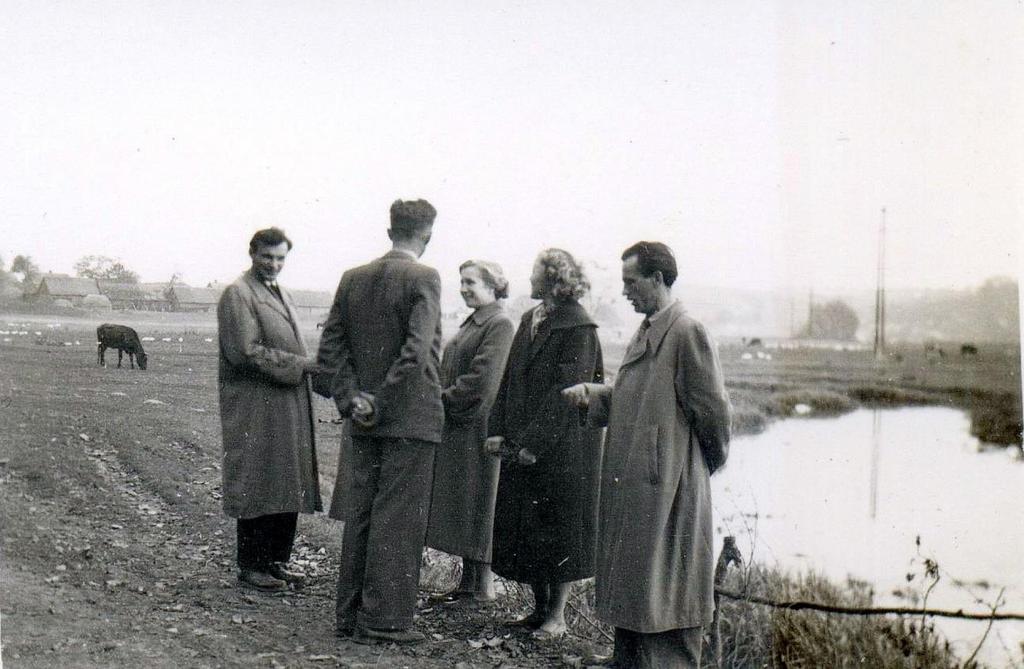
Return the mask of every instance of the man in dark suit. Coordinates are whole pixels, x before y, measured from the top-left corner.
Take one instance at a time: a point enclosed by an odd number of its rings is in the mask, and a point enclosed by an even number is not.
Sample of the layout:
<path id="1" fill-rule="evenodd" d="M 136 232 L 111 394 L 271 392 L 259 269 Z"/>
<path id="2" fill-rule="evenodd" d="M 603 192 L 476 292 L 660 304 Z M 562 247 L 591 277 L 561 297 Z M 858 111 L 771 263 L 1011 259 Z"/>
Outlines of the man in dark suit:
<path id="1" fill-rule="evenodd" d="M 389 235 L 393 249 L 381 258 L 346 272 L 341 279 L 321 339 L 317 362 L 334 371 L 329 390 L 343 416 L 352 417 L 352 484 L 346 504 L 344 534 L 337 595 L 337 633 L 360 642 L 417 643 L 425 637 L 412 629 L 422 552 L 428 518 L 435 446 L 441 441 L 444 418 L 439 375 L 440 343 L 440 280 L 437 271 L 417 262 L 429 242 L 436 211 L 427 201 L 397 201 L 391 206 Z"/>

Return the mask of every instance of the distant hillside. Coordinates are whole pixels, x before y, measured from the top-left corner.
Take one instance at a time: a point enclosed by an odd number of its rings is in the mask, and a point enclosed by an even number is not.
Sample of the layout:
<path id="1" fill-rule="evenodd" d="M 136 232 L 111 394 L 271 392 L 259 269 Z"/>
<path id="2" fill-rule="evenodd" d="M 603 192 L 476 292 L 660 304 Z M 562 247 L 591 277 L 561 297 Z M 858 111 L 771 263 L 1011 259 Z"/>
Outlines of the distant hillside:
<path id="1" fill-rule="evenodd" d="M 985 342 L 1017 342 L 1020 337 L 1018 283 L 1009 277 L 996 277 L 988 280 L 979 288 L 956 291 L 923 291 L 893 294 L 887 302 L 887 337 L 892 340 L 914 341 L 939 340 Z M 873 323 L 873 315 L 867 324 Z"/>
<path id="2" fill-rule="evenodd" d="M 929 340 L 987 342 L 1019 342 L 1018 284 L 1006 276 L 988 279 L 981 287 L 959 290 L 910 290 L 889 292 L 887 299 L 887 339 L 891 341 L 921 342 Z M 743 338 L 789 338 L 808 322 L 808 292 L 727 289 L 708 286 L 680 286 L 675 292 L 689 312 L 706 324 L 718 339 L 724 341 Z M 602 327 L 602 336 L 611 339 L 628 339 L 641 320 L 620 294 L 621 286 L 607 280 L 583 302 Z M 874 295 L 870 290 L 856 293 L 824 293 L 815 295 L 815 303 L 821 305 L 833 300 L 842 300 L 853 308 L 860 320 L 858 340 L 869 343 L 873 337 Z M 506 307 L 516 321 L 523 312 L 537 303 L 524 294 L 512 295 Z M 463 316 L 468 313 L 457 294 L 449 296 L 444 309 L 454 317 L 456 312 Z"/>

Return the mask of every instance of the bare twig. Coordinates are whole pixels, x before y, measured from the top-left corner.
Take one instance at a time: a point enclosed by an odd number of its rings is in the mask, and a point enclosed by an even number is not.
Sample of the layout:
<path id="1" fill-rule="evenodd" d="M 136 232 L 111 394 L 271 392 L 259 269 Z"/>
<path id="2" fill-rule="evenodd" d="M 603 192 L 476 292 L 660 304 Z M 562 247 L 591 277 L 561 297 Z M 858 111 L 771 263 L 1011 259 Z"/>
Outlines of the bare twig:
<path id="1" fill-rule="evenodd" d="M 940 579 L 938 563 L 929 558 L 925 558 L 925 578 L 932 577 L 932 582 L 927 588 L 924 594 L 922 602 L 922 611 L 926 611 L 928 598 L 933 589 L 938 583 Z M 926 622 L 926 614 L 922 612 L 921 621 L 922 631 Z"/>
<path id="2" fill-rule="evenodd" d="M 984 633 L 971 655 L 967 659 L 964 664 L 965 667 L 969 667 L 987 638 L 994 622 L 994 618 L 991 618 L 987 626 Z M 1002 603 L 1002 598 L 1006 588 L 1002 588 L 996 598 L 995 603 L 991 607 L 991 613 L 995 616 L 997 610 Z"/>
<path id="3" fill-rule="evenodd" d="M 803 600 L 776 600 L 749 594 L 717 588 L 715 592 L 726 598 L 790 610 L 811 610 L 834 614 L 867 616 L 874 615 L 902 615 L 915 616 L 922 615 L 973 620 L 1009 620 L 1024 621 L 1024 613 L 965 613 L 962 609 L 957 611 L 898 607 L 848 607 L 827 605 Z"/>
<path id="4" fill-rule="evenodd" d="M 597 630 L 599 633 L 609 641 L 614 642 L 614 637 L 610 635 L 596 622 L 588 616 L 570 600 L 567 602 L 567 606 L 578 616 L 584 620 Z"/>

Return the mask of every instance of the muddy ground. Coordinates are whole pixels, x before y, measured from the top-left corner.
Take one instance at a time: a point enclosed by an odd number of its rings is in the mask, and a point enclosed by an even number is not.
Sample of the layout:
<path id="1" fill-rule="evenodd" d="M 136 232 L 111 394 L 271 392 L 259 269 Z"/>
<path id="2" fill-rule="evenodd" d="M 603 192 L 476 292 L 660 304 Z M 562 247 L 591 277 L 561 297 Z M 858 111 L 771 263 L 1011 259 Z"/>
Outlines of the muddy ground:
<path id="1" fill-rule="evenodd" d="M 421 601 L 417 626 L 430 640 L 419 647 L 363 646 L 333 637 L 334 586 L 342 525 L 321 515 L 301 517 L 295 559 L 313 579 L 304 589 L 273 595 L 240 588 L 236 582 L 234 522 L 222 515 L 220 503 L 220 430 L 216 393 L 216 352 L 212 329 L 156 324 L 139 326 L 140 335 L 156 338 L 147 344 L 149 370 L 116 369 L 116 352 L 106 370 L 96 365 L 94 325 L 63 322 L 59 328 L 47 328 L 55 319 L 26 322 L 28 332 L 0 345 L 0 530 L 2 534 L 0 629 L 4 667 L 184 667 L 361 667 L 529 667 L 577 665 L 592 647 L 580 638 L 540 645 L 506 623 L 520 612 L 522 599 L 479 610 Z M 319 423 L 322 491 L 328 500 L 333 485 L 338 439 L 337 425 Z M 317 400 L 317 416 L 327 421 L 336 415 L 329 402 Z"/>

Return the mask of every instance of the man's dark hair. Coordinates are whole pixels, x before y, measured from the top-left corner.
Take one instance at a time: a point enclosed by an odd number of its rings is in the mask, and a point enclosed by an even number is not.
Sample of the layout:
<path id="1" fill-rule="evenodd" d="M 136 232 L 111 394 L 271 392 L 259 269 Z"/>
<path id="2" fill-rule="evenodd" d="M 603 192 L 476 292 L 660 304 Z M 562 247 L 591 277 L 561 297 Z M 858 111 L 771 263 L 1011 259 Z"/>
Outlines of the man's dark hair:
<path id="1" fill-rule="evenodd" d="M 671 287 L 678 275 L 676 261 L 670 248 L 666 245 L 659 242 L 641 241 L 631 246 L 624 251 L 620 259 L 624 261 L 631 257 L 636 256 L 638 269 L 643 276 L 649 277 L 659 270 L 662 274 L 664 283 L 667 287 Z"/>
<path id="2" fill-rule="evenodd" d="M 286 235 L 284 231 L 276 227 L 273 227 L 257 231 L 250 240 L 249 247 L 250 254 L 256 253 L 261 246 L 276 246 L 283 242 L 287 243 L 289 251 L 291 250 L 293 245 L 290 239 Z"/>
<path id="3" fill-rule="evenodd" d="M 395 235 L 401 238 L 408 238 L 425 228 L 433 224 L 437 213 L 435 209 L 430 203 L 423 199 L 403 201 L 399 199 L 391 205 L 390 212 L 391 229 Z"/>

